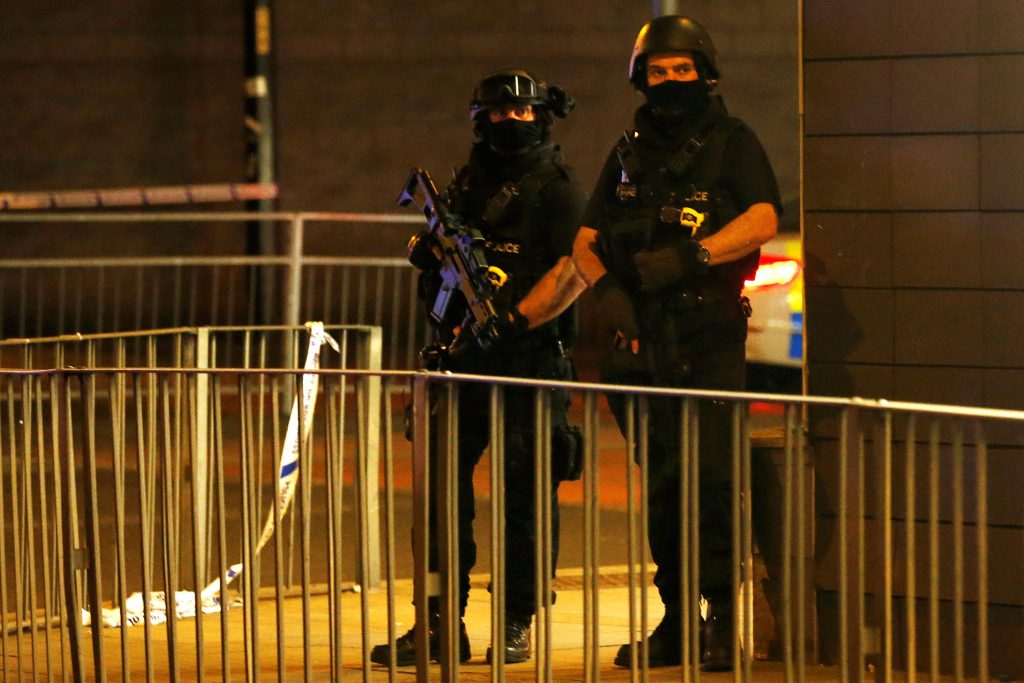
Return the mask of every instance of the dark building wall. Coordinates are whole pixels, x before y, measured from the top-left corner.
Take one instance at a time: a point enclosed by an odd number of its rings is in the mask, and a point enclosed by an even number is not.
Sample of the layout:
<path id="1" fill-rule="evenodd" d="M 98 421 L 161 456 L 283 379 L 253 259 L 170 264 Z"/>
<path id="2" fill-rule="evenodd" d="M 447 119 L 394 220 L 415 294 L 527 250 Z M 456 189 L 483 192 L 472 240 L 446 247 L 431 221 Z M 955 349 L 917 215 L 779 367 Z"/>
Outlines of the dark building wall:
<path id="1" fill-rule="evenodd" d="M 640 99 L 627 82 L 626 67 L 635 34 L 653 11 L 648 1 L 487 3 L 474 1 L 345 3 L 312 0 L 274 5 L 272 47 L 276 61 L 273 92 L 282 209 L 389 212 L 406 173 L 413 164 L 428 167 L 439 181 L 466 157 L 472 138 L 467 108 L 474 83 L 488 71 L 512 65 L 523 66 L 576 96 L 579 108 L 553 131 L 587 186 L 592 183 L 609 148 L 627 126 Z M 220 0 L 72 2 L 9 3 L 0 17 L 0 68 L 6 76 L 4 104 L 0 112 L 0 192 L 237 181 L 243 180 L 242 20 L 240 3 Z M 733 112 L 747 119 L 765 142 L 788 198 L 797 194 L 796 7 L 792 0 L 701 1 L 677 3 L 709 26 L 719 47 L 724 76 L 721 88 Z M 310 249 L 318 253 L 396 253 L 404 243 L 404 227 L 379 231 L 357 226 L 344 230 L 309 230 Z M 241 251 L 242 232 L 191 234 L 179 243 L 168 232 L 121 231 L 113 242 L 128 251 Z M 24 235 L 7 255 L 51 255 L 68 240 Z M 67 251 L 109 253 L 110 243 L 92 246 L 85 239 Z"/>
<path id="2" fill-rule="evenodd" d="M 241 14 L 238 3 L 219 0 L 188 0 L 172 3 L 108 0 L 100 3 L 43 1 L 5 4 L 0 16 L 0 67 L 5 83 L 0 113 L 0 192 L 237 182 L 242 179 L 241 97 Z M 109 226 L 97 230 L 77 225 L 71 228 L 4 226 L 4 257 L 95 256 L 196 253 L 195 244 L 202 243 L 202 253 L 237 253 L 241 231 L 185 231 Z"/>
<path id="3" fill-rule="evenodd" d="M 1018 341 L 1024 329 L 1024 186 L 1020 181 L 1024 148 L 1024 34 L 1024 3 L 1006 0 L 875 0 L 853 3 L 837 0 L 804 1 L 805 220 L 807 353 L 809 393 L 1024 409 L 1024 354 Z M 992 554 L 991 580 L 1005 588 L 998 564 L 1020 565 L 1022 516 L 1016 500 L 1024 473 L 1021 429 L 990 430 L 988 509 L 1011 512 L 990 519 L 991 537 L 1003 539 Z M 1021 674 L 1020 650 L 995 637 L 1019 632 L 1021 595 L 1002 590 L 992 592 L 993 672 Z M 834 488 L 836 444 L 825 421 L 814 421 L 815 450 L 826 493 Z M 826 539 L 819 576 L 826 588 L 834 587 L 835 536 Z M 953 496 L 948 432 L 942 433 L 941 496 Z M 974 510 L 974 435 L 968 432 L 965 508 Z M 950 548 L 949 510 L 943 507 L 942 548 Z M 951 598 L 952 574 L 943 567 L 942 598 Z M 898 473 L 906 448 L 898 442 L 892 463 Z M 819 521 L 828 529 L 834 509 L 823 507 Z M 926 538 L 927 528 L 919 524 L 918 539 Z M 968 560 L 976 557 L 968 541 Z M 923 486 L 923 472 L 913 478 Z"/>

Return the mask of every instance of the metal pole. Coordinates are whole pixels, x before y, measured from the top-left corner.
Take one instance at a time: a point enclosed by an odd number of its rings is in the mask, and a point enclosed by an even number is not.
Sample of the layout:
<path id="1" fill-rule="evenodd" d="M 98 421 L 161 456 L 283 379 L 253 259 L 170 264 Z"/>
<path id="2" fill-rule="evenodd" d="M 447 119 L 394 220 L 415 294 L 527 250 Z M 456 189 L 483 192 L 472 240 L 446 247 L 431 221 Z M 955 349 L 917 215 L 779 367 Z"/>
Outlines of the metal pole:
<path id="1" fill-rule="evenodd" d="M 375 590 L 380 587 L 381 581 L 380 496 L 378 483 L 380 475 L 381 441 L 380 434 L 381 376 L 370 375 L 360 384 L 358 390 L 365 403 L 365 410 L 358 414 L 363 432 L 363 457 L 358 469 L 365 503 L 364 511 L 366 522 L 363 544 L 366 548 L 363 590 Z M 363 343 L 359 345 L 359 368 L 380 372 L 382 363 L 382 331 L 380 327 L 370 327 L 365 334 Z"/>
<path id="2" fill-rule="evenodd" d="M 195 541 L 196 565 L 199 569 L 202 581 L 206 581 L 208 572 L 207 557 L 206 558 L 208 524 L 206 503 L 209 499 L 208 469 L 209 465 L 210 421 L 210 375 L 199 371 L 196 375 L 196 394 L 193 408 L 195 412 L 194 459 L 192 465 L 193 507 L 196 535 Z M 203 327 L 196 330 L 196 367 L 201 370 L 213 367 L 210 356 L 211 337 L 209 327 Z"/>
<path id="3" fill-rule="evenodd" d="M 652 6 L 653 16 L 675 15 L 680 13 L 679 2 L 676 0 L 653 0 Z"/>
<path id="4" fill-rule="evenodd" d="M 302 260 L 304 240 L 304 221 L 302 215 L 296 215 L 290 223 L 288 239 L 288 262 L 284 295 L 285 300 L 284 323 L 293 326 L 301 326 L 302 266 Z"/>
<path id="5" fill-rule="evenodd" d="M 414 576 L 413 580 L 415 613 L 416 677 L 417 683 L 427 683 L 429 670 L 428 633 L 428 596 L 436 592 L 437 576 L 429 573 L 428 553 L 429 541 L 429 460 L 430 416 L 428 375 L 424 373 L 415 376 L 413 388 L 413 538 Z M 436 586 L 427 586 L 432 580 Z"/>
<path id="6" fill-rule="evenodd" d="M 245 92 L 244 125 L 246 150 L 245 155 L 245 175 L 248 182 L 269 184 L 274 182 L 275 168 L 271 86 L 272 75 L 271 40 L 271 12 L 272 0 L 244 0 Z M 276 252 L 274 225 L 269 219 L 249 222 L 247 226 L 247 252 L 251 255 L 271 256 Z M 263 290 L 260 297 L 264 304 L 261 313 L 263 323 L 273 322 L 273 297 L 269 295 L 270 280 L 262 277 L 260 285 Z M 276 209 L 274 200 L 260 199 L 247 202 L 245 207 L 251 211 L 267 212 Z"/>

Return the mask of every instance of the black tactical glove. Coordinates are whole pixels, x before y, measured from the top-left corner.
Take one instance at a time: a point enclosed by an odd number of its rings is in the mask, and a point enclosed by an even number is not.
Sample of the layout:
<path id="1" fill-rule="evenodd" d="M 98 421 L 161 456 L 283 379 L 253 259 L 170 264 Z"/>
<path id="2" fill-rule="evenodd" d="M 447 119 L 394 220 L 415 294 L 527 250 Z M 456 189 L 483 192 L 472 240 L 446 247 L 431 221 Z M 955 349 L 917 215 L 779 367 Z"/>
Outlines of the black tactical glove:
<path id="1" fill-rule="evenodd" d="M 508 311 L 498 310 L 495 316 L 482 331 L 482 335 L 492 341 L 503 341 L 515 338 L 526 332 L 529 328 L 529 321 L 515 306 Z"/>
<path id="2" fill-rule="evenodd" d="M 440 259 L 436 252 L 437 242 L 429 231 L 419 231 L 411 237 L 407 245 L 407 258 L 414 267 L 426 272 L 436 271 L 440 265 Z"/>
<path id="3" fill-rule="evenodd" d="M 684 277 L 707 272 L 710 256 L 708 252 L 698 241 L 690 239 L 680 239 L 663 248 L 650 251 L 640 251 L 633 256 L 633 260 L 638 270 L 641 280 L 641 288 L 647 291 L 655 291 L 673 283 Z"/>
<path id="4" fill-rule="evenodd" d="M 610 331 L 621 335 L 627 342 L 638 338 L 639 332 L 633 304 L 616 277 L 610 273 L 605 273 L 593 286 L 596 297 L 599 314 Z"/>
<path id="5" fill-rule="evenodd" d="M 503 339 L 516 337 L 525 332 L 529 329 L 529 320 L 521 313 L 517 307 L 513 306 L 509 311 L 500 313 L 499 336 Z"/>

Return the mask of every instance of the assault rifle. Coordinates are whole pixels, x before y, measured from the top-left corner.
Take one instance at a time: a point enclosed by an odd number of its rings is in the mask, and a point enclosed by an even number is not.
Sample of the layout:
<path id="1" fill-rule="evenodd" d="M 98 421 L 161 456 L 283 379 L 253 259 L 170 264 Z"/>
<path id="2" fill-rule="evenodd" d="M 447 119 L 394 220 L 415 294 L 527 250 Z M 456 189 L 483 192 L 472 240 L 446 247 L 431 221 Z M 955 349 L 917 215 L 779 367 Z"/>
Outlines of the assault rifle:
<path id="1" fill-rule="evenodd" d="M 466 225 L 456 216 L 438 192 L 428 172 L 414 167 L 397 200 L 398 205 L 403 206 L 413 203 L 422 210 L 429 228 L 429 233 L 439 253 L 441 285 L 429 314 L 438 324 L 444 319 L 454 291 L 460 291 L 465 299 L 467 311 L 461 326 L 460 337 L 468 330 L 481 348 L 487 349 L 498 340 L 500 319 L 493 302 L 493 296 L 508 278 L 498 267 L 488 266 L 484 248 L 485 239 L 479 231 Z M 452 352 L 459 343 L 457 339 L 452 345 Z"/>

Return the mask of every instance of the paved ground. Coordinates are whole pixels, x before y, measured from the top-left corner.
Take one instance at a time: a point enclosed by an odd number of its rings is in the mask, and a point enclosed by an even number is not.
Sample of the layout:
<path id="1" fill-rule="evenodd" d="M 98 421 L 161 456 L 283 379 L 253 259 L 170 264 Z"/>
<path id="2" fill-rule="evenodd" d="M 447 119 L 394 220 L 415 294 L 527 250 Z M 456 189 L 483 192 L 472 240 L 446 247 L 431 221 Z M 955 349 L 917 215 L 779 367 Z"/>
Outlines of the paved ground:
<path id="1" fill-rule="evenodd" d="M 369 611 L 369 645 L 384 641 L 387 636 L 387 592 L 381 591 L 364 595 L 348 592 L 342 596 L 343 623 L 341 680 L 388 681 L 388 670 L 382 666 L 363 671 L 360 605 L 365 596 Z M 562 587 L 552 614 L 552 677 L 553 681 L 583 681 L 583 590 Z M 208 615 L 203 618 L 204 680 L 245 679 L 245 661 L 243 611 L 238 605 L 227 613 L 228 675 L 224 674 L 221 658 L 221 622 L 218 615 Z M 631 680 L 630 672 L 613 666 L 612 660 L 619 645 L 629 639 L 626 587 L 612 585 L 599 591 L 601 680 Z M 123 633 L 118 629 L 100 630 L 107 680 L 146 680 L 145 629 L 137 625 Z M 196 665 L 195 620 L 187 619 L 176 623 L 179 670 L 173 675 L 168 665 L 168 626 L 151 627 L 153 679 L 158 680 L 200 680 Z M 473 590 L 466 618 L 474 658 L 460 667 L 457 681 L 491 680 L 491 669 L 483 657 L 489 643 L 489 597 L 485 590 Z M 332 680 L 327 595 L 312 596 L 309 603 L 309 681 Z M 284 681 L 304 681 L 303 601 L 297 597 L 284 599 Z M 32 667 L 31 634 L 22 633 L 21 678 L 18 674 L 17 641 L 9 635 L 5 644 L 6 680 L 38 680 L 45 673 L 45 631 L 35 631 L 37 666 Z M 278 660 L 274 601 L 259 602 L 259 668 L 261 677 L 276 680 Z M 411 582 L 404 580 L 395 583 L 399 635 L 412 625 Z M 525 681 L 538 679 L 535 660 L 506 667 L 506 680 Z M 780 663 L 754 662 L 754 681 L 784 680 Z M 87 680 L 97 680 L 91 649 L 92 631 L 85 628 L 86 650 L 83 654 Z M 679 681 L 684 674 L 679 667 L 651 670 L 650 681 Z M 836 670 L 809 666 L 806 681 L 838 680 Z M 57 676 L 65 672 L 56 642 L 56 631 L 52 631 L 51 672 Z M 394 680 L 403 681 L 416 678 L 413 666 L 398 668 Z M 702 680 L 731 680 L 731 674 L 703 675 Z M 122 670 L 122 643 L 127 650 L 128 676 Z M 560 582 L 562 586 L 574 584 L 570 571 Z M 433 665 L 431 679 L 439 681 L 440 667 Z M 477 576 L 473 585 L 484 585 L 487 578 Z M 655 611 L 648 616 L 653 623 L 661 616 Z"/>
<path id="2" fill-rule="evenodd" d="M 370 616 L 368 645 L 386 640 L 387 594 L 381 591 L 363 595 L 351 592 L 343 594 L 341 668 L 337 676 L 332 675 L 327 595 L 314 595 L 309 602 L 308 670 L 302 640 L 303 601 L 297 597 L 284 599 L 284 681 L 389 681 L 389 672 L 384 666 L 364 669 L 359 606 L 365 596 Z M 195 619 L 177 621 L 179 670 L 172 675 L 167 662 L 168 626 L 151 627 L 153 681 L 246 680 L 243 611 L 238 605 L 227 613 L 227 676 L 221 662 L 221 621 L 219 615 L 207 615 L 203 620 L 204 661 L 202 678 L 196 666 Z M 562 588 L 552 615 L 552 679 L 557 682 L 583 681 L 583 590 Z M 627 605 L 628 589 L 622 586 L 610 586 L 600 590 L 600 681 L 640 680 L 640 673 L 614 667 L 612 660 L 619 645 L 629 639 Z M 50 668 L 46 667 L 45 630 L 34 631 L 36 650 L 34 667 L 31 648 L 33 632 L 22 633 L 20 664 L 17 655 L 19 643 L 11 634 L 3 641 L 4 681 L 44 681 L 48 672 L 58 680 L 71 672 L 66 662 L 62 665 L 56 630 L 51 630 Z M 137 625 L 123 633 L 118 629 L 100 630 L 107 681 L 146 680 L 145 629 Z M 474 657 L 459 668 L 458 681 L 491 681 L 492 670 L 483 657 L 489 642 L 489 599 L 485 590 L 473 590 L 466 618 Z M 275 602 L 267 600 L 259 602 L 259 671 L 251 679 L 278 680 Z M 411 582 L 404 580 L 395 583 L 400 634 L 412 624 Z M 753 661 L 751 681 L 760 682 L 785 681 L 784 667 L 780 662 Z M 539 681 L 535 660 L 506 667 L 505 681 Z M 803 681 L 840 681 L 837 668 L 807 665 Z M 681 667 L 651 669 L 647 681 L 685 681 Z M 98 680 L 91 652 L 92 631 L 85 629 L 84 680 Z M 415 667 L 401 667 L 395 672 L 394 681 L 415 681 Z M 701 674 L 701 681 L 734 681 L 731 673 Z M 440 666 L 431 665 L 430 680 L 440 680 Z M 123 643 L 127 651 L 128 670 L 126 675 L 121 663 Z M 473 585 L 485 585 L 486 577 L 476 576 Z M 573 583 L 571 572 L 561 582 L 562 586 Z M 865 672 L 863 681 L 875 679 L 875 674 Z M 652 622 L 661 616 L 655 611 L 649 615 Z M 898 671 L 893 680 L 906 680 Z"/>

